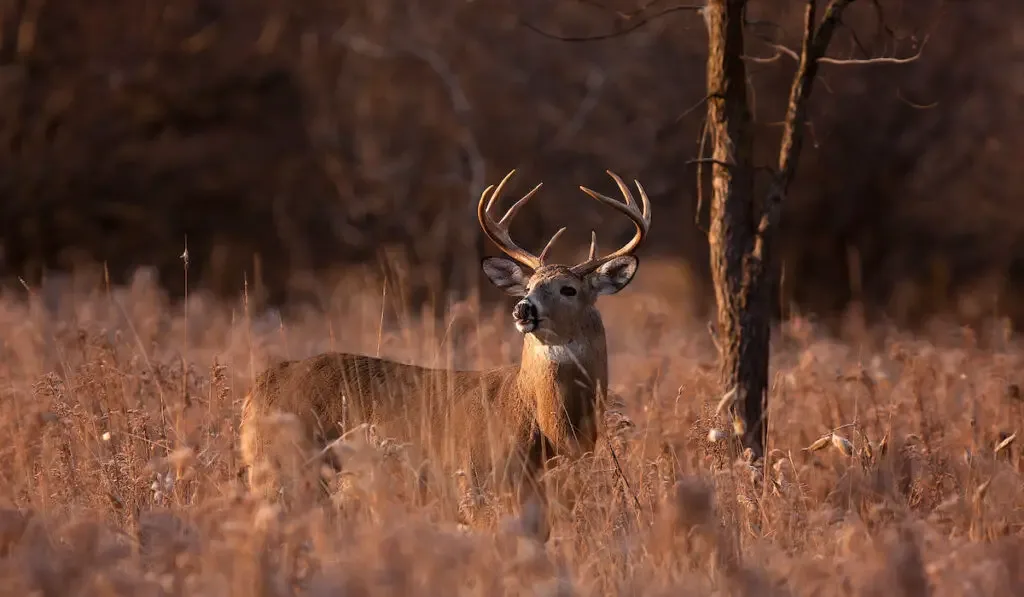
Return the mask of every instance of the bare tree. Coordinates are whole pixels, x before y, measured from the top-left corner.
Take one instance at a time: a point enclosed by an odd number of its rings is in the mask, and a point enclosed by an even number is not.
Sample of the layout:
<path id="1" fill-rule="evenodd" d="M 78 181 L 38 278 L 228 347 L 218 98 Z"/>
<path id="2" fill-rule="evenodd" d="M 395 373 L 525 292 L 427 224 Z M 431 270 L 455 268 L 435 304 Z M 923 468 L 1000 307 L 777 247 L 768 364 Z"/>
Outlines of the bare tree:
<path id="1" fill-rule="evenodd" d="M 793 180 L 801 150 L 809 100 L 821 64 L 903 63 L 915 60 L 920 54 L 906 58 L 880 57 L 857 59 L 839 59 L 825 56 L 845 10 L 857 0 L 830 0 L 819 22 L 815 0 L 806 0 L 802 44 L 798 52 L 777 43 L 768 43 L 777 52 L 767 61 L 789 56 L 798 62 L 791 89 L 775 168 L 758 168 L 754 162 L 752 121 L 747 80 L 745 37 L 747 0 L 709 0 L 703 10 L 709 38 L 706 133 L 711 142 L 711 158 L 696 161 L 711 164 L 712 186 L 709 237 L 711 267 L 717 303 L 718 342 L 724 390 L 731 400 L 730 413 L 741 444 L 754 460 L 761 458 L 766 450 L 772 290 L 775 280 L 774 247 L 783 200 Z M 754 175 L 761 169 L 769 172 L 770 180 L 765 191 L 758 192 Z M 877 2 L 873 4 L 882 20 L 881 9 Z"/>
<path id="2" fill-rule="evenodd" d="M 754 25 L 769 25 L 778 31 L 783 28 L 773 23 L 747 21 L 748 0 L 708 0 L 705 5 L 689 4 L 658 8 L 650 1 L 631 13 L 617 12 L 596 1 L 587 3 L 617 15 L 618 27 L 609 33 L 580 37 L 560 37 L 528 24 L 530 28 L 546 36 L 574 42 L 601 40 L 628 34 L 661 17 L 684 10 L 703 14 L 708 33 L 706 96 L 707 114 L 701 156 L 695 160 L 699 184 L 703 164 L 711 164 L 712 187 L 709 230 L 710 262 L 717 307 L 717 332 L 723 388 L 739 444 L 756 461 L 766 451 L 770 343 L 775 275 L 773 252 L 783 201 L 794 178 L 802 144 L 809 99 L 821 65 L 903 64 L 916 61 L 928 40 L 920 42 L 917 53 L 909 57 L 871 56 L 853 29 L 849 29 L 851 40 L 863 58 L 838 58 L 825 55 L 842 22 L 844 11 L 858 0 L 829 0 L 819 21 L 816 0 L 805 0 L 801 48 L 794 50 L 772 38 L 756 34 Z M 753 121 L 746 64 L 773 62 L 790 57 L 798 63 L 790 89 L 776 166 L 755 165 Z M 745 39 L 749 31 L 775 53 L 763 58 L 748 55 Z M 881 0 L 869 0 L 878 20 L 878 31 L 896 40 L 896 33 L 886 22 Z M 758 172 L 768 172 L 768 186 L 755 184 Z M 711 141 L 711 157 L 706 159 L 702 153 L 707 139 Z"/>

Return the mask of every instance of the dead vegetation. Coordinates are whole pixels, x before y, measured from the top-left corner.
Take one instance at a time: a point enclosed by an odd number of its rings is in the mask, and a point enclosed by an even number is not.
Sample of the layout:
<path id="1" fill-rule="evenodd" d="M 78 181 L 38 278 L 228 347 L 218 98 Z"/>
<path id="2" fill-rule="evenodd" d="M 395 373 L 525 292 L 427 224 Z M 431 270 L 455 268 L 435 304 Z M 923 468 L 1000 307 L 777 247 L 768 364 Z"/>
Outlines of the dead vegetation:
<path id="1" fill-rule="evenodd" d="M 123 282 L 137 265 L 157 266 L 168 292 L 180 292 L 180 246 L 186 234 L 194 253 L 193 280 L 225 294 L 237 294 L 247 271 L 252 301 L 286 299 L 292 274 L 376 261 L 382 244 L 433 270 L 417 285 L 436 290 L 473 288 L 485 246 L 473 226 L 471 205 L 486 184 L 514 167 L 567 201 L 542 209 L 526 208 L 517 237 L 536 247 L 569 218 L 579 221 L 566 232 L 564 246 L 585 246 L 591 227 L 608 243 L 627 239 L 596 210 L 581 212 L 570 199 L 582 183 L 613 193 L 602 172 L 606 167 L 643 181 L 660 216 L 678 224 L 652 229 L 649 252 L 683 258 L 699 287 L 708 280 L 707 204 L 695 226 L 695 159 L 703 125 L 707 35 L 697 11 L 675 10 L 630 33 L 591 43 L 560 43 L 526 26 L 563 36 L 582 37 L 620 31 L 673 6 L 648 0 L 367 2 L 255 0 L 107 0 L 101 12 L 77 0 L 8 0 L 0 11 L 0 271 L 10 288 L 20 289 L 16 274 L 35 284 L 51 268 L 71 268 L 84 258 L 109 263 L 112 278 Z M 1024 181 L 1020 65 L 1024 42 L 1020 29 L 1024 3 L 884 0 L 856 3 L 845 16 L 861 38 L 836 37 L 833 57 L 914 56 L 929 31 L 926 51 L 912 64 L 823 68 L 799 175 L 788 196 L 778 256 L 785 264 L 784 303 L 831 314 L 853 297 L 872 309 L 907 320 L 961 308 L 973 318 L 1020 308 L 1015 300 L 1024 281 L 1024 213 L 1017 208 Z M 803 3 L 784 0 L 750 2 L 750 77 L 757 163 L 773 164 L 795 62 L 776 47 L 799 48 Z M 884 11 L 893 33 L 876 30 L 876 6 Z M 929 17 L 942 4 L 939 23 Z"/>
<path id="2" fill-rule="evenodd" d="M 287 595 L 538 595 L 1014 595 L 1023 589 L 1021 528 L 1020 375 L 1024 349 L 998 322 L 972 331 L 940 323 L 916 337 L 893 328 L 850 325 L 842 338 L 828 337 L 809 320 L 793 317 L 777 329 L 768 474 L 726 462 L 715 435 L 729 435 L 713 415 L 718 402 L 714 353 L 703 323 L 680 316 L 659 290 L 672 280 L 640 276 L 631 291 L 606 298 L 612 389 L 623 399 L 612 439 L 627 485 L 602 443 L 593 457 L 560 466 L 549 474 L 568 505 L 555 511 L 551 539 L 545 547 L 534 541 L 535 512 L 508 519 L 499 513 L 481 531 L 458 528 L 458 510 L 469 502 L 487 505 L 501 497 L 463 492 L 458 478 L 423 478 L 405 463 L 401 444 L 357 432 L 343 443 L 344 469 L 333 478 L 331 505 L 286 513 L 251 500 L 242 489 L 235 447 L 239 406 L 254 373 L 271 361 L 334 349 L 375 351 L 382 296 L 326 288 L 323 308 L 288 321 L 199 293 L 190 295 L 187 316 L 141 270 L 129 286 L 106 288 L 99 277 L 82 274 L 0 300 L 0 426 L 5 440 L 0 465 L 0 592 L 15 595 Z M 505 313 L 465 303 L 440 323 L 408 312 L 389 298 L 380 352 L 428 365 L 451 347 L 453 363 L 472 366 L 509 361 L 517 348 Z M 373 288 L 374 280 L 353 274 L 345 288 Z"/>

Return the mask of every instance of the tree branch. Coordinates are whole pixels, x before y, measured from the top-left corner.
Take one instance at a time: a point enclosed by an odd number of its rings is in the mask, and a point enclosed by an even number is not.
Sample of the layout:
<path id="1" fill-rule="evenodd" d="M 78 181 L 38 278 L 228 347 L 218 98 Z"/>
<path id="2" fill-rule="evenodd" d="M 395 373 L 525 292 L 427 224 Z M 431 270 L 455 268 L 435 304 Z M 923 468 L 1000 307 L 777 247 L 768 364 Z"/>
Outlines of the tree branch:
<path id="1" fill-rule="evenodd" d="M 719 166 L 730 169 L 739 167 L 738 165 L 727 161 L 710 158 L 698 158 L 685 161 L 684 165 L 697 165 L 710 164 Z M 766 171 L 772 174 L 775 174 L 774 170 L 771 166 L 761 165 L 759 166 L 753 166 L 753 169 L 757 171 Z"/>
<path id="2" fill-rule="evenodd" d="M 818 63 L 844 66 L 857 65 L 888 64 L 905 64 L 917 61 L 922 56 L 923 51 L 929 40 L 926 36 L 915 54 L 904 58 L 885 56 L 866 58 L 852 58 L 848 59 L 829 57 L 822 57 L 818 59 Z M 776 52 L 772 57 L 758 57 L 744 56 L 745 59 L 761 63 L 775 62 L 781 55 L 788 56 L 799 63 L 801 59 L 800 55 L 794 50 L 784 45 L 762 38 L 765 44 Z"/>
<path id="3" fill-rule="evenodd" d="M 887 23 L 884 10 L 879 0 L 871 0 L 875 11 L 879 28 L 879 37 L 883 31 L 892 39 L 895 40 L 899 39 L 896 33 Z"/>
<path id="4" fill-rule="evenodd" d="M 714 164 L 729 169 L 735 168 L 738 166 L 732 163 L 711 158 L 698 158 L 685 161 L 685 165 L 693 165 Z"/>
<path id="5" fill-rule="evenodd" d="M 882 57 L 855 59 L 830 58 L 825 56 L 836 30 L 840 27 L 844 10 L 857 0 L 830 0 L 819 25 L 815 26 L 816 14 L 815 0 L 806 0 L 804 31 L 800 55 L 782 45 L 766 41 L 771 47 L 798 60 L 798 66 L 791 89 L 779 153 L 777 173 L 768 191 L 757 229 L 754 249 L 750 257 L 756 262 L 756 271 L 763 274 L 766 267 L 780 215 L 782 204 L 794 177 L 804 138 L 804 125 L 806 121 L 809 100 L 820 64 L 847 65 L 891 64 L 905 64 L 920 59 L 929 38 L 925 37 L 914 55 L 906 58 Z M 872 0 L 880 20 L 884 21 L 878 0 Z M 892 35 L 896 34 L 883 22 L 879 26 Z M 855 39 L 855 43 L 860 46 L 859 40 Z"/>
<path id="6" fill-rule="evenodd" d="M 925 38 L 917 52 L 910 56 L 903 58 L 882 56 L 878 57 L 859 59 L 844 59 L 825 57 L 820 58 L 818 62 L 822 64 L 841 65 L 861 65 L 884 64 L 907 64 L 917 61 L 922 55 L 924 48 L 927 44 L 928 38 Z"/>
<path id="7" fill-rule="evenodd" d="M 355 53 L 377 59 L 388 59 L 402 53 L 413 56 L 428 66 L 444 84 L 454 113 L 461 127 L 459 138 L 468 164 L 470 179 L 468 185 L 468 201 L 473 205 L 480 191 L 485 185 L 486 163 L 478 142 L 473 132 L 472 121 L 472 107 L 456 73 L 442 55 L 430 47 L 417 45 L 408 41 L 396 42 L 393 48 L 386 47 L 362 36 L 349 34 L 343 31 L 337 31 L 332 38 L 334 42 L 344 44 Z"/>
<path id="8" fill-rule="evenodd" d="M 867 49 L 860 39 L 860 38 L 855 28 L 848 25 L 847 24 L 846 29 L 852 38 L 853 44 L 860 52 L 863 57 L 871 57 L 871 53 Z"/>
<path id="9" fill-rule="evenodd" d="M 788 190 L 795 172 L 795 165 L 802 146 L 803 136 L 802 124 L 806 119 L 807 105 L 816 77 L 820 62 L 827 50 L 833 35 L 840 24 L 843 11 L 856 0 L 831 0 L 827 6 L 821 22 L 815 29 L 816 9 L 814 0 L 807 0 L 805 12 L 804 34 L 798 67 L 790 94 L 779 158 L 778 173 L 778 182 L 781 192 L 776 194 L 780 198 Z"/>
<path id="10" fill-rule="evenodd" d="M 577 0 L 579 3 L 600 9 L 613 14 L 617 17 L 623 20 L 629 20 L 643 13 L 662 0 L 649 0 L 634 10 L 627 12 L 616 10 L 595 0 Z"/>
<path id="11" fill-rule="evenodd" d="M 684 118 L 705 104 L 709 100 L 716 97 L 720 98 L 722 94 L 713 94 L 715 93 L 704 96 L 697 102 L 682 112 L 674 121 L 674 123 L 679 123 Z"/>
<path id="12" fill-rule="evenodd" d="M 796 164 L 803 144 L 803 123 L 806 119 L 807 105 L 817 73 L 820 60 L 824 55 L 835 31 L 840 24 L 843 10 L 856 0 L 830 0 L 821 23 L 815 28 L 816 14 L 815 0 L 806 0 L 804 31 L 798 68 L 791 89 L 780 149 L 777 175 L 769 189 L 758 224 L 754 247 L 751 255 L 755 268 L 751 275 L 763 276 L 769 266 L 770 257 L 769 253 L 774 243 L 774 234 L 777 229 L 783 201 L 794 176 Z"/>
<path id="13" fill-rule="evenodd" d="M 765 41 L 766 44 L 775 51 L 775 54 L 769 57 L 762 57 L 744 56 L 744 59 L 759 63 L 769 63 L 777 61 L 781 56 L 785 55 L 790 57 L 794 60 L 799 62 L 799 55 L 791 49 L 781 44 Z"/>
<path id="14" fill-rule="evenodd" d="M 845 23 L 842 19 L 843 10 L 857 0 L 832 1 L 826 9 L 826 15 L 815 34 L 826 34 L 829 38 L 840 26 L 844 26 L 853 39 L 853 44 L 862 56 L 861 58 L 847 58 L 829 57 L 824 55 L 831 40 L 824 44 L 817 62 L 821 64 L 844 66 L 853 66 L 887 64 L 899 65 L 911 63 L 920 59 L 931 35 L 925 35 L 914 55 L 902 57 L 894 56 L 879 56 L 871 57 L 871 53 L 861 40 L 856 30 Z M 778 41 L 778 36 L 752 31 L 753 35 L 774 51 L 773 55 L 765 57 L 751 56 L 744 56 L 744 59 L 756 63 L 774 63 L 784 54 L 799 64 L 802 54 Z M 877 26 L 880 35 L 887 36 L 895 42 L 906 39 L 906 36 L 901 36 L 885 21 L 885 14 L 879 0 L 870 0 L 875 10 L 878 22 Z M 749 27 L 765 25 L 781 32 L 783 28 L 775 22 L 762 20 L 746 20 L 745 25 Z"/>
<path id="15" fill-rule="evenodd" d="M 870 65 L 905 65 L 921 58 L 929 39 L 926 37 L 918 50 L 911 55 L 901 58 L 894 56 L 875 56 L 871 58 L 836 58 L 825 56 L 818 58 L 818 62 L 822 65 L 835 65 L 843 67 Z M 751 56 L 743 56 L 743 58 L 759 62 L 773 62 L 783 55 L 789 56 L 795 60 L 800 61 L 800 55 L 793 49 L 777 43 L 765 41 L 766 45 L 775 51 L 774 55 L 765 57 Z"/>
<path id="16" fill-rule="evenodd" d="M 606 33 L 586 36 L 562 36 L 545 31 L 526 21 L 520 21 L 523 26 L 545 37 L 565 42 L 582 42 L 599 41 L 627 35 L 654 21 L 671 13 L 683 11 L 695 11 L 702 10 L 704 6 L 688 5 L 681 5 L 668 8 L 630 24 L 622 29 Z M 631 16 L 622 20 L 632 20 Z"/>
<path id="17" fill-rule="evenodd" d="M 914 102 L 904 97 L 902 90 L 898 88 L 896 92 L 896 97 L 901 101 L 912 108 L 921 110 L 934 108 L 938 106 L 939 102 L 934 102 L 927 104 L 923 104 Z"/>

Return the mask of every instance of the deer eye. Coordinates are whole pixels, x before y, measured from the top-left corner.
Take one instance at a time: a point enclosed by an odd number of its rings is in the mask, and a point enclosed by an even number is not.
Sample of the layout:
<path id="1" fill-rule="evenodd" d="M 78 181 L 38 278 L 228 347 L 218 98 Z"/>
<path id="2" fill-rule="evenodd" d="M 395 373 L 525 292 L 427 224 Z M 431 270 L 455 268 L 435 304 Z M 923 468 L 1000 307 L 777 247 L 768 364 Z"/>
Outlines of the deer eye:
<path id="1" fill-rule="evenodd" d="M 560 288 L 560 293 L 564 296 L 571 297 L 576 295 L 577 291 L 574 287 L 570 286 L 564 286 Z"/>

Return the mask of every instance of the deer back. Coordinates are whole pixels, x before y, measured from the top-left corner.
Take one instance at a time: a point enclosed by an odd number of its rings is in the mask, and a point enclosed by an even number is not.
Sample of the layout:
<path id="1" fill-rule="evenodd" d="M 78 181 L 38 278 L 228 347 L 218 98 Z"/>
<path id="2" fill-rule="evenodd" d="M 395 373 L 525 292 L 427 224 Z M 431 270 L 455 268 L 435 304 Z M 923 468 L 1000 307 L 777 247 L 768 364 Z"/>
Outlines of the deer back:
<path id="1" fill-rule="evenodd" d="M 363 423 L 374 425 L 378 434 L 412 444 L 427 457 L 457 466 L 480 468 L 492 453 L 503 454 L 528 438 L 535 417 L 532 404 L 525 399 L 518 382 L 518 367 L 512 366 L 480 371 L 433 369 L 362 355 L 342 353 L 326 353 L 308 359 L 282 362 L 266 370 L 257 380 L 243 410 L 243 420 L 251 421 L 278 412 L 290 413 L 298 417 L 305 431 L 321 446 Z"/>

